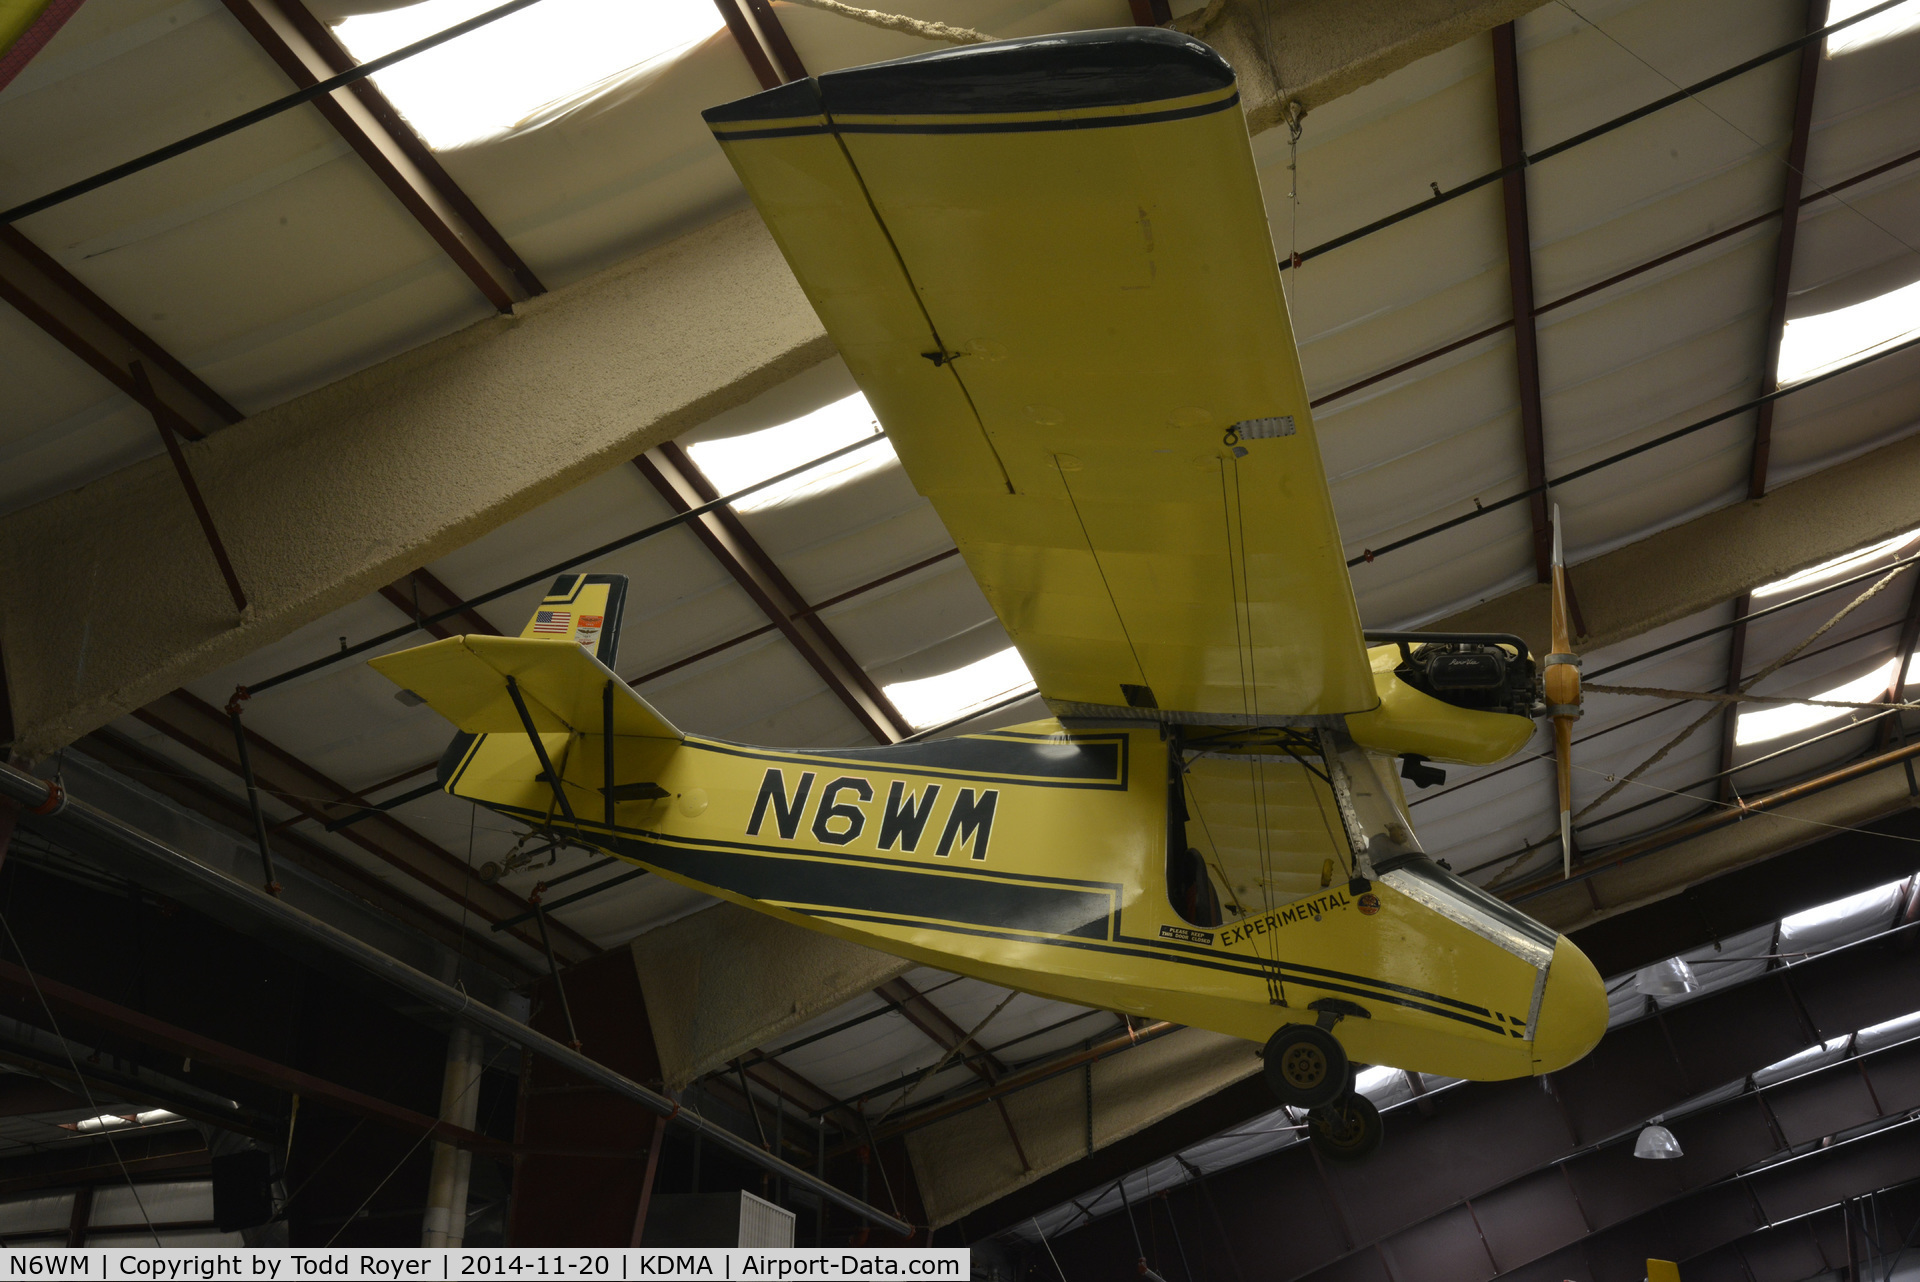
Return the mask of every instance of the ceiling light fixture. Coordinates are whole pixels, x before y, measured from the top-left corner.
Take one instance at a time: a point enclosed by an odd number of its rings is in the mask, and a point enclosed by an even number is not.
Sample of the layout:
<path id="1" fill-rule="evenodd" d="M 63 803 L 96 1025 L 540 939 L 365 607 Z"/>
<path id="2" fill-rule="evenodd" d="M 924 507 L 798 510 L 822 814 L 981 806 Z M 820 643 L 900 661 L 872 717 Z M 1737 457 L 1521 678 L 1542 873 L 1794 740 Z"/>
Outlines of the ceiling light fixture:
<path id="1" fill-rule="evenodd" d="M 1680 1158 L 1685 1155 L 1673 1133 L 1656 1119 L 1643 1128 L 1636 1140 L 1633 1154 L 1635 1158 L 1653 1160 L 1667 1160 Z"/>

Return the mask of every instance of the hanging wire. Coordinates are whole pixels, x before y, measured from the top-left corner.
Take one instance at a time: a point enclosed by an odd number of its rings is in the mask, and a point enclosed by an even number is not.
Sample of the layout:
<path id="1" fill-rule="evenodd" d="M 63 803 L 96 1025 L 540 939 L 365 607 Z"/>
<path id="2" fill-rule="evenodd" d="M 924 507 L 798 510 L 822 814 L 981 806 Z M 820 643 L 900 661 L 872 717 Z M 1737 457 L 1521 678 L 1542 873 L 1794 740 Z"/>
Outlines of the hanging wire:
<path id="1" fill-rule="evenodd" d="M 1875 583 L 1832 616 L 1798 644 L 1739 684 L 1738 693 L 1743 694 L 1784 666 L 1885 588 L 1910 565 L 1910 561 L 1891 568 Z M 1709 710 L 1672 737 L 1668 742 L 1576 813 L 1575 818 L 1582 818 L 1610 799 L 1668 755 L 1700 728 L 1723 715 L 1723 708 L 1715 703 Z"/>
<path id="2" fill-rule="evenodd" d="M 1035 1231 L 1053 1264 L 1060 1278 L 1060 1282 L 1067 1282 L 1066 1276 L 1050 1243 L 1040 1226 L 1036 1216 L 1029 1217 Z"/>
<path id="3" fill-rule="evenodd" d="M 89 1106 L 96 1116 L 103 1112 L 92 1094 L 88 1079 L 82 1072 L 52 1010 L 40 986 L 39 981 L 4 913 L 0 913 L 0 928 L 4 928 L 8 941 L 27 976 L 52 1032 L 59 1042 L 72 1072 Z M 115 1140 L 111 1128 L 106 1128 L 102 1133 L 156 1247 L 161 1245 L 154 1224 Z"/>
<path id="4" fill-rule="evenodd" d="M 437 1118 L 407 1150 L 373 1188 L 351 1214 L 345 1217 L 324 1245 L 329 1248 L 336 1242 L 342 1233 L 358 1219 L 372 1201 L 402 1168 L 434 1134 L 444 1122 L 444 1118 Z M 467 1086 L 455 1099 L 456 1104 L 464 1099 L 467 1094 L 478 1088 L 487 1070 L 491 1069 L 508 1048 L 504 1043 L 482 1067 L 481 1072 L 473 1075 Z"/>
<path id="5" fill-rule="evenodd" d="M 1576 18 L 1731 129 L 1756 147 L 1762 155 L 1775 156 L 1779 163 L 1802 181 L 1807 181 L 1807 174 L 1782 154 L 1778 155 L 1731 119 L 1710 105 L 1691 89 L 1683 87 L 1651 62 L 1576 9 L 1566 0 L 1556 0 L 1560 5 Z M 1828 197 L 1911 253 L 1920 256 L 1920 249 L 1836 193 L 1824 187 L 1817 187 L 1812 198 Z"/>

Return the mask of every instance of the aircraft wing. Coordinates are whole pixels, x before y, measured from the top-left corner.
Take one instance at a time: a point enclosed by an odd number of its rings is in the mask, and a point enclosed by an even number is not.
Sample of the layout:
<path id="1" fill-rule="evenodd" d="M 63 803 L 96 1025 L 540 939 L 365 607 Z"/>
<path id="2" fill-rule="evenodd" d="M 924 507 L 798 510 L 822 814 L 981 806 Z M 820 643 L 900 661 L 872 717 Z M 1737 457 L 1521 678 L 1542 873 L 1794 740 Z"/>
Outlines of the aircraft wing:
<path id="1" fill-rule="evenodd" d="M 1242 724 L 1361 711 L 1377 704 L 1231 69 L 1207 45 L 1169 31 L 1142 28 L 1078 33 L 960 48 L 801 80 L 704 114 L 922 493 L 930 497 L 1056 713 Z"/>
<path id="2" fill-rule="evenodd" d="M 679 740 L 681 733 L 609 669 L 573 640 L 472 635 L 452 637 L 373 659 L 368 665 L 421 699 L 466 734 L 525 733 L 506 681 L 512 677 L 537 731 L 604 734 L 606 689 L 612 687 L 612 735 Z"/>

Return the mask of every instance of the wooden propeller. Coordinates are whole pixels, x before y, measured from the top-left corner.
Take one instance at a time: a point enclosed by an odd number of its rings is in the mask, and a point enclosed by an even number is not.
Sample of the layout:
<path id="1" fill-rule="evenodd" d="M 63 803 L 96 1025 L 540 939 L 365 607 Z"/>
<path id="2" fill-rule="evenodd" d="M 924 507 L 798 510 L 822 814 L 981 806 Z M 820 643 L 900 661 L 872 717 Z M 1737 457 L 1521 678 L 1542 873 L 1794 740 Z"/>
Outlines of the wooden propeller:
<path id="1" fill-rule="evenodd" d="M 1583 714 L 1579 657 L 1573 653 L 1570 617 L 1558 505 L 1553 510 L 1553 539 L 1551 573 L 1551 653 L 1544 657 L 1543 688 L 1547 712 L 1553 724 L 1564 876 L 1570 877 L 1572 844 L 1571 839 L 1571 734 L 1573 722 Z"/>

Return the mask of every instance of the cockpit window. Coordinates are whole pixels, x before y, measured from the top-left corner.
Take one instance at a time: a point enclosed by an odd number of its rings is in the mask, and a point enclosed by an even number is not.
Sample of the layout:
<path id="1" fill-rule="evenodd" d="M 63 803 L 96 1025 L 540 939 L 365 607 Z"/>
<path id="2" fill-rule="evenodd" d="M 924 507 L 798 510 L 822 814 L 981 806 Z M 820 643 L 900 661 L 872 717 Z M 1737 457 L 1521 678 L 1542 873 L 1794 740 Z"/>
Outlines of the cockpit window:
<path id="1" fill-rule="evenodd" d="M 1380 880 L 1400 893 L 1515 954 L 1538 969 L 1551 961 L 1559 934 L 1469 882 L 1441 868 L 1426 856 L 1414 856 L 1395 861 L 1379 874 Z"/>
<path id="2" fill-rule="evenodd" d="M 1174 908 L 1193 925 L 1218 924 L 1269 912 L 1347 882 L 1353 872 L 1336 805 L 1327 783 L 1298 759 L 1275 753 L 1200 753 L 1188 749 L 1182 773 L 1169 792 L 1168 885 Z M 1215 922 L 1201 922 L 1187 910 L 1206 911 L 1208 897 L 1217 905 Z"/>

